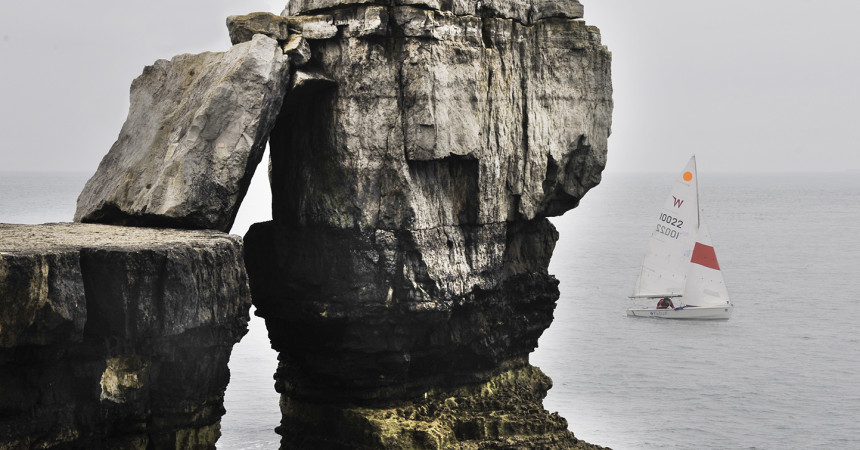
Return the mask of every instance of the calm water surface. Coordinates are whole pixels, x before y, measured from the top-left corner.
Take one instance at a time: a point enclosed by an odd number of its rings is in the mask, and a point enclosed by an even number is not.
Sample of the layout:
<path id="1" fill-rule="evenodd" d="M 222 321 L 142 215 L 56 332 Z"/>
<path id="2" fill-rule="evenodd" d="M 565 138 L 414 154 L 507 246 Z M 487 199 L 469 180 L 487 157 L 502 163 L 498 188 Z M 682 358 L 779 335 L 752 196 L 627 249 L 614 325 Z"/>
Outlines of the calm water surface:
<path id="1" fill-rule="evenodd" d="M 581 207 L 554 221 L 561 235 L 550 269 L 559 278 L 561 294 L 553 325 L 545 332 L 531 360 L 556 382 L 545 402 L 546 409 L 562 413 L 579 439 L 619 449 L 736 449 L 860 449 L 860 345 L 858 287 L 860 275 L 860 174 L 721 175 L 699 168 L 702 214 L 709 227 L 735 308 L 732 320 L 719 322 L 681 322 L 628 318 L 624 315 L 655 214 L 668 192 L 674 174 L 643 175 L 611 174 L 583 200 Z M 263 321 L 254 317 L 249 334 L 234 349 L 230 364 L 232 379 L 225 396 L 226 415 L 222 421 L 221 449 L 277 449 L 278 399 L 272 388 L 276 354 L 269 348 Z M 39 223 L 71 220 L 77 195 L 90 174 L 0 174 L 0 223 Z M 264 184 L 257 176 L 232 232 L 243 235 L 250 223 L 267 219 L 269 201 Z"/>
<path id="2" fill-rule="evenodd" d="M 550 269 L 560 280 L 561 296 L 553 325 L 545 332 L 531 361 L 553 377 L 555 385 L 545 402 L 546 409 L 560 411 L 580 439 L 620 449 L 676 448 L 774 448 L 860 448 L 860 333 L 855 321 L 860 314 L 857 292 L 860 257 L 860 174 L 796 175 L 711 175 L 699 168 L 702 216 L 707 221 L 735 308 L 732 320 L 719 322 L 681 322 L 628 318 L 625 314 L 655 213 L 669 191 L 673 175 L 610 175 L 584 199 L 580 208 L 555 221 L 561 235 Z"/>

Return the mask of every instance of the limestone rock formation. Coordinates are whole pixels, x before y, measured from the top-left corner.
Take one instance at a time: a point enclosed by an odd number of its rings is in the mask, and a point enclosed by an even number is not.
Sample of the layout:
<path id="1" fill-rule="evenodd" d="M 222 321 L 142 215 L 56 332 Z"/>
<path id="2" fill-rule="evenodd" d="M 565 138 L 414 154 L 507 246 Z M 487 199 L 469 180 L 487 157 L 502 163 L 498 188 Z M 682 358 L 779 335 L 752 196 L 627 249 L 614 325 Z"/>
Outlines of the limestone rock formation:
<path id="1" fill-rule="evenodd" d="M 526 366 L 499 374 L 482 383 L 436 392 L 428 392 L 427 396 L 381 408 L 355 406 L 340 408 L 315 403 L 305 404 L 292 400 L 283 407 L 288 411 L 302 411 L 284 432 L 302 443 L 302 448 L 403 449 L 488 449 L 492 448 L 515 449 L 569 449 L 598 450 L 604 448 L 578 440 L 567 429 L 567 421 L 556 414 L 548 414 L 543 410 L 542 401 L 552 381 L 537 368 Z M 346 435 L 349 439 L 340 441 Z"/>
<path id="2" fill-rule="evenodd" d="M 288 81 L 288 59 L 275 39 L 257 33 L 251 41 L 234 46 L 227 52 L 176 56 L 171 61 L 159 60 L 132 83 L 130 114 L 116 142 L 105 157 L 79 197 L 74 221 L 139 226 L 158 226 L 229 231 L 256 167 L 262 157 L 268 135 L 283 100 Z"/>
<path id="3" fill-rule="evenodd" d="M 253 226 L 246 237 L 247 262 L 255 306 L 266 321 L 273 347 L 280 352 L 276 387 L 282 395 L 282 445 L 287 448 L 319 445 L 336 447 L 358 442 L 365 446 L 396 448 L 421 430 L 435 429 L 447 438 L 417 445 L 432 449 L 456 444 L 472 448 L 505 448 L 510 444 L 567 448 L 578 442 L 558 418 L 541 409 L 529 415 L 507 402 L 494 410 L 508 419 L 497 433 L 478 433 L 454 419 L 440 421 L 425 410 L 415 421 L 410 408 L 427 398 L 432 411 L 456 392 L 470 392 L 464 405 L 480 405 L 481 386 L 509 372 L 532 378 L 532 398 L 542 399 L 549 385 L 528 364 L 528 356 L 550 322 L 558 295 L 557 280 L 546 271 L 558 235 L 547 219 L 575 207 L 588 190 L 598 184 L 605 162 L 612 110 L 609 51 L 600 43 L 600 31 L 581 22 L 582 8 L 577 1 L 373 1 L 297 0 L 288 5 L 290 28 L 309 44 L 312 58 L 292 75 L 294 80 L 270 139 L 274 221 Z M 310 426 L 308 417 L 346 420 L 325 432 Z M 458 408 L 455 416 L 474 417 L 491 413 Z M 379 425 L 380 410 L 397 426 Z"/>
<path id="4" fill-rule="evenodd" d="M 232 44 L 237 44 L 253 40 L 253 35 L 261 34 L 279 41 L 284 41 L 289 38 L 288 21 L 286 18 L 271 13 L 263 12 L 259 12 L 246 15 L 237 15 L 229 16 L 226 21 Z"/>
<path id="5" fill-rule="evenodd" d="M 10 313 L 0 314 L 0 387 L 12 386 L 0 399 L 0 447 L 211 448 L 217 438 L 230 349 L 246 330 L 249 289 L 280 359 L 274 385 L 282 397 L 282 448 L 598 448 L 577 440 L 562 417 L 544 410 L 541 403 L 552 382 L 527 360 L 550 322 L 560 292 L 548 268 L 558 234 L 548 219 L 577 206 L 588 190 L 600 183 L 611 125 L 610 53 L 601 43 L 599 29 L 584 24 L 582 5 L 576 0 L 292 0 L 281 18 L 265 12 L 227 18 L 233 48 L 227 52 L 180 56 L 149 66 L 132 86 L 132 106 L 120 136 L 80 196 L 75 221 L 136 226 L 229 230 L 268 138 L 271 148 L 272 221 L 253 225 L 245 238 L 246 279 L 241 241 L 215 231 L 180 231 L 98 225 L 0 226 L 0 306 Z"/>
<path id="6" fill-rule="evenodd" d="M 0 224 L 0 435 L 0 448 L 213 448 L 220 431 L 224 392 L 230 375 L 226 365 L 233 345 L 246 333 L 250 298 L 240 239 L 215 231 L 178 231 L 85 224 L 13 225 Z"/>

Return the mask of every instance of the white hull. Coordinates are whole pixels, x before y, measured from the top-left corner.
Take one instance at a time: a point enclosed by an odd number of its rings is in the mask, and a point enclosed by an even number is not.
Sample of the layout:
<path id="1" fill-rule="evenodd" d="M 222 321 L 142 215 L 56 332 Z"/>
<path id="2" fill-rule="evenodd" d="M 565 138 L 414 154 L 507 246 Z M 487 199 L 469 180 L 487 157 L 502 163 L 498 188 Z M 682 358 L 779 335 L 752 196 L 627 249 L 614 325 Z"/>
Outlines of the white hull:
<path id="1" fill-rule="evenodd" d="M 726 320 L 730 318 L 733 308 L 732 304 L 727 306 L 711 307 L 694 307 L 690 306 L 682 308 L 674 309 L 638 308 L 631 308 L 627 310 L 627 316 L 632 317 L 641 317 L 671 319 L 713 320 Z"/>

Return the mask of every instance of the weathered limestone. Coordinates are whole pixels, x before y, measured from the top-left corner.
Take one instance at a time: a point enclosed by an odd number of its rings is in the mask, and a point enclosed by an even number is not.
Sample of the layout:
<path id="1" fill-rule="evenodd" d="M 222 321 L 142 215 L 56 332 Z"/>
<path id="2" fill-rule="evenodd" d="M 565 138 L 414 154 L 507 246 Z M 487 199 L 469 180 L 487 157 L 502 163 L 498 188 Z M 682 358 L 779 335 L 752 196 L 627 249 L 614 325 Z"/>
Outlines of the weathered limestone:
<path id="1" fill-rule="evenodd" d="M 422 413 L 415 421 L 409 405 L 421 405 L 426 393 L 433 412 L 447 398 L 513 372 L 532 380 L 531 385 L 548 387 L 527 360 L 549 323 L 558 297 L 557 280 L 546 271 L 558 235 L 546 218 L 574 208 L 589 189 L 598 184 L 605 162 L 612 108 L 609 52 L 601 45 L 599 31 L 582 22 L 579 2 L 478 2 L 387 2 L 310 0 L 290 2 L 290 28 L 309 43 L 312 58 L 298 71 L 270 139 L 274 221 L 253 226 L 245 238 L 251 287 L 259 315 L 265 318 L 274 349 L 280 352 L 276 387 L 283 396 L 282 445 L 287 448 L 321 445 L 410 446 L 441 448 L 453 444 L 498 449 L 510 445 L 568 448 L 578 441 L 557 418 L 538 407 L 546 389 L 533 389 L 536 407 L 527 414 L 510 401 L 493 410 L 457 408 L 455 417 L 507 417 L 498 434 L 482 432 Z M 327 430 L 314 428 L 307 417 L 328 417 Z M 430 428 L 440 440 L 409 441 Z M 391 421 L 380 425 L 379 413 Z"/>
<path id="2" fill-rule="evenodd" d="M 310 47 L 307 41 L 300 35 L 293 34 L 283 46 L 283 52 L 289 56 L 291 65 L 296 68 L 304 66 L 312 57 Z"/>
<path id="3" fill-rule="evenodd" d="M 583 18 L 583 6 L 578 0 L 291 0 L 281 15 L 288 16 L 308 15 L 356 5 L 401 6 L 412 6 L 423 9 L 444 12 L 449 12 L 459 16 L 475 16 L 512 19 L 524 24 L 532 24 L 539 20 L 552 17 L 574 19 Z"/>
<path id="4" fill-rule="evenodd" d="M 434 391 L 411 401 L 396 403 L 385 408 L 370 408 L 358 406 L 339 408 L 324 404 L 303 403 L 292 398 L 283 406 L 288 415 L 297 410 L 294 421 L 283 433 L 295 436 L 299 448 L 406 449 L 451 448 L 474 449 L 502 448 L 511 449 L 553 448 L 595 450 L 604 448 L 578 440 L 567 429 L 567 421 L 557 414 L 547 415 L 541 403 L 551 385 L 551 380 L 538 369 L 529 366 L 504 372 L 491 378 L 486 382 L 462 386 L 454 390 Z"/>
<path id="5" fill-rule="evenodd" d="M 257 33 L 252 40 L 232 47 L 228 52 L 177 56 L 170 61 L 159 60 L 132 83 L 130 112 L 118 138 L 79 197 L 75 221 L 124 225 L 229 230 L 264 150 L 267 137 L 281 105 L 288 83 L 288 60 L 276 40 Z"/>
<path id="6" fill-rule="evenodd" d="M 295 128 L 307 128 L 330 108 L 338 112 L 338 134 L 308 137 L 317 141 L 334 140 L 335 153 L 314 153 L 315 165 L 327 158 L 343 168 L 345 194 L 369 197 L 380 203 L 378 208 L 355 208 L 351 201 L 315 201 L 316 188 L 296 192 L 309 207 L 298 211 L 280 211 L 290 203 L 275 199 L 275 213 L 299 217 L 299 221 L 320 222 L 335 226 L 373 226 L 387 214 L 394 222 L 389 226 L 402 227 L 411 219 L 415 228 L 428 228 L 441 224 L 420 215 L 435 214 L 440 198 L 433 200 L 408 184 L 407 171 L 436 170 L 421 162 L 446 160 L 448 166 L 474 165 L 479 177 L 474 205 L 480 208 L 474 219 L 487 224 L 518 218 L 530 219 L 543 215 L 557 215 L 570 208 L 591 187 L 597 184 L 603 167 L 612 105 L 608 53 L 600 50 L 598 31 L 578 21 L 545 20 L 530 28 L 502 20 L 465 18 L 403 7 L 391 12 L 397 30 L 407 34 L 400 48 L 391 49 L 371 40 L 345 38 L 310 43 L 320 51 L 321 72 L 339 84 L 337 95 L 324 93 L 306 104 L 292 103 L 283 110 L 294 121 L 304 122 Z M 397 152 L 406 152 L 405 158 L 391 163 L 391 178 L 379 178 L 363 161 L 376 163 Z M 384 195 L 385 182 L 397 183 L 392 187 L 414 197 L 409 218 L 401 213 L 400 199 Z M 324 141 L 292 144 L 295 150 L 279 152 L 272 158 L 309 158 L 311 147 L 329 144 Z M 273 195 L 280 196 L 283 188 L 275 186 Z"/>
<path id="7" fill-rule="evenodd" d="M 229 16 L 226 22 L 231 40 L 232 44 L 238 44 L 244 42 L 251 41 L 255 34 L 261 34 L 279 41 L 286 41 L 289 37 L 288 22 L 284 17 L 266 12 L 257 12 L 246 15 L 237 15 Z"/>
<path id="8" fill-rule="evenodd" d="M 229 377 L 227 365 L 232 346 L 246 333 L 250 298 L 240 239 L 216 231 L 186 231 L 83 224 L 15 225 L 0 224 L 0 413 L 0 448 L 189 448 L 212 449 L 218 437 L 223 407 L 223 396 Z"/>

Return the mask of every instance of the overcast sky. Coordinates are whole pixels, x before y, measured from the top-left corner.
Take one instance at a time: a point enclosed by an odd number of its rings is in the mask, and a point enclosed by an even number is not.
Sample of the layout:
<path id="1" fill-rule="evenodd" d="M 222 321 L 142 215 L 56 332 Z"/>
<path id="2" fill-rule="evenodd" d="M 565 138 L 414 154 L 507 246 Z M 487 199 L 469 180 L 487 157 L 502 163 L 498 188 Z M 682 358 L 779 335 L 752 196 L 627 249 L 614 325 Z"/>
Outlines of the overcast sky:
<path id="1" fill-rule="evenodd" d="M 860 153 L 854 131 L 860 118 L 860 64 L 860 2 L 845 0 L 726 0 L 719 2 L 688 0 L 584 0 L 587 23 L 600 27 L 604 43 L 612 50 L 615 109 L 608 168 L 612 172 L 647 171 L 672 172 L 685 163 L 690 154 L 697 153 L 700 171 L 838 171 L 860 169 Z M 226 15 L 260 11 L 281 12 L 286 0 L 205 0 L 126 2 L 96 0 L 76 2 L 53 0 L 36 2 L 3 1 L 0 10 L 0 170 L 94 170 L 116 138 L 127 114 L 130 83 L 149 63 L 181 53 L 226 50 L 230 45 L 225 24 Z"/>

